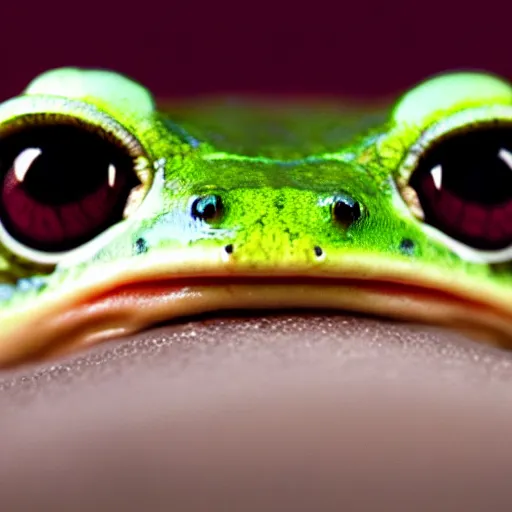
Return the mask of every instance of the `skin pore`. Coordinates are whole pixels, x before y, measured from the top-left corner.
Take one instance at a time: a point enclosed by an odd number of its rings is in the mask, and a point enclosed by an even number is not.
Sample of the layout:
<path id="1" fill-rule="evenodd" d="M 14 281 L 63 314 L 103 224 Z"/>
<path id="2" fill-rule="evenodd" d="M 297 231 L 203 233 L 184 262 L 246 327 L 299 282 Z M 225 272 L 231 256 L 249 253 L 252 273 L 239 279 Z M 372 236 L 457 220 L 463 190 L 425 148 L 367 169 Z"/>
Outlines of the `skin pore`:
<path id="1" fill-rule="evenodd" d="M 0 379 L 1 435 L 6 441 L 0 466 L 0 489 L 4 502 L 29 509 L 35 506 L 140 509 L 148 504 L 177 503 L 181 510 L 238 508 L 260 510 L 271 508 L 338 510 L 350 503 L 395 507 L 399 499 L 415 510 L 443 499 L 455 508 L 470 506 L 494 510 L 510 500 L 506 478 L 512 462 L 506 447 L 512 419 L 510 353 L 505 349 L 511 337 L 510 253 L 497 234 L 491 241 L 452 224 L 450 235 L 421 219 L 417 199 L 407 187 L 421 154 L 437 141 L 462 136 L 467 125 L 484 131 L 510 121 L 511 86 L 487 75 L 455 75 L 426 82 L 403 97 L 386 117 L 374 114 L 368 126 L 357 126 L 358 116 L 340 131 L 341 117 L 300 110 L 309 123 L 297 123 L 294 108 L 278 112 L 285 128 L 268 133 L 269 113 L 217 106 L 176 107 L 170 121 L 155 114 L 152 99 L 143 88 L 114 74 L 90 74 L 69 70 L 43 76 L 29 86 L 28 94 L 0 107 L 5 137 L 23 135 L 8 129 L 13 119 L 42 111 L 82 119 L 129 143 L 131 157 L 139 163 L 141 187 L 131 215 L 77 248 L 55 251 L 28 231 L 19 243 L 20 228 L 3 232 L 3 259 L 6 287 L 0 357 L 6 367 Z M 324 309 L 353 310 L 380 318 L 349 315 Z M 226 134 L 217 138 L 222 121 Z"/>

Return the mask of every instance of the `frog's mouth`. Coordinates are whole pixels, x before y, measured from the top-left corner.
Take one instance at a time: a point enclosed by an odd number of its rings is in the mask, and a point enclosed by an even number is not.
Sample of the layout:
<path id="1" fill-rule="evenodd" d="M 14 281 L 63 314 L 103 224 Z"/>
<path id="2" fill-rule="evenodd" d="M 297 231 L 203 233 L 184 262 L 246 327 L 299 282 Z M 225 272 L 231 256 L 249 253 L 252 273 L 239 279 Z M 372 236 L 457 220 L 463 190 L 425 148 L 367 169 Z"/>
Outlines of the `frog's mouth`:
<path id="1" fill-rule="evenodd" d="M 81 348 L 146 330 L 159 324 L 193 318 L 204 313 L 229 310 L 248 315 L 252 311 L 293 309 L 349 311 L 408 321 L 446 326 L 471 334 L 473 338 L 504 347 L 512 346 L 512 314 L 494 304 L 452 291 L 426 287 L 416 283 L 371 279 L 333 277 L 257 276 L 224 276 L 142 280 L 114 286 L 86 296 L 76 294 L 73 301 L 62 301 L 43 313 L 39 310 L 0 341 L 0 362 L 3 366 L 29 359 L 41 359 L 74 352 Z"/>

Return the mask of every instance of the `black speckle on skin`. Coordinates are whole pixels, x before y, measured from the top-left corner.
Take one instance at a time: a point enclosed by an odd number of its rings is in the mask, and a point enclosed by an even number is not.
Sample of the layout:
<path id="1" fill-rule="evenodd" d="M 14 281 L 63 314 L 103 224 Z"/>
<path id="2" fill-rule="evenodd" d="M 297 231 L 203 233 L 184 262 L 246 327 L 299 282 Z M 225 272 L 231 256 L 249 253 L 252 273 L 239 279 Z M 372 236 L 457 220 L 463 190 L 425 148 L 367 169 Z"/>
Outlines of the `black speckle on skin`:
<path id="1" fill-rule="evenodd" d="M 405 238 L 400 242 L 400 251 L 405 254 L 407 255 L 411 255 L 414 253 L 415 245 L 415 244 L 411 239 Z"/>
<path id="2" fill-rule="evenodd" d="M 148 249 L 147 241 L 143 238 L 138 238 L 135 243 L 134 246 L 135 253 L 138 254 L 146 253 Z"/>
<path id="3" fill-rule="evenodd" d="M 280 211 L 284 209 L 284 201 L 281 199 L 277 199 L 274 204 L 277 210 Z"/>
<path id="4" fill-rule="evenodd" d="M 314 249 L 315 254 L 317 257 L 321 257 L 323 255 L 323 251 L 321 247 L 319 246 L 315 246 Z"/>

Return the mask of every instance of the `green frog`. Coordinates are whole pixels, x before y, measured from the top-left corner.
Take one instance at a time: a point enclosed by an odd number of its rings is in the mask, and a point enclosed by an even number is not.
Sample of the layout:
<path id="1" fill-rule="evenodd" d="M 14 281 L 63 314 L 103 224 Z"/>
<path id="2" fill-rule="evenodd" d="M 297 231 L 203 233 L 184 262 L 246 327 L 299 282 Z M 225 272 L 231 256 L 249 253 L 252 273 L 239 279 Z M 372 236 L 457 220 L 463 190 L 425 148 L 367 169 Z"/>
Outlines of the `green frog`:
<path id="1" fill-rule="evenodd" d="M 468 332 L 476 339 L 512 347 L 512 85 L 495 75 L 476 72 L 454 72 L 426 79 L 386 107 L 325 99 L 211 98 L 158 102 L 144 86 L 113 71 L 64 68 L 49 71 L 35 78 L 22 94 L 0 104 L 0 366 L 69 353 L 159 324 L 213 311 L 291 308 L 342 310 L 443 326 Z"/>

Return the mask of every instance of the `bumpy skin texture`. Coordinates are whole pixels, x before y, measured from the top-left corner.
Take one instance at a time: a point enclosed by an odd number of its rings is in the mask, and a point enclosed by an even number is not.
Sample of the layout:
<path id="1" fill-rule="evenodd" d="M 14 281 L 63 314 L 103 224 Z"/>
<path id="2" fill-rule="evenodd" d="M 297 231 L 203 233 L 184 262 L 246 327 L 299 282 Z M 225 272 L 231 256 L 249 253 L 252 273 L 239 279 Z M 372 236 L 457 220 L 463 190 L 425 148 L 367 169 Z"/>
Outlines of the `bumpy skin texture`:
<path id="1" fill-rule="evenodd" d="M 485 254 L 471 250 L 428 230 L 410 211 L 399 192 L 411 170 L 410 160 L 421 145 L 447 128 L 484 120 L 509 121 L 512 117 L 512 90 L 507 83 L 488 75 L 460 74 L 434 79 L 412 90 L 387 113 L 364 115 L 328 105 L 268 105 L 207 104 L 191 107 L 184 104 L 157 109 L 151 96 L 142 86 L 113 73 L 67 69 L 50 72 L 36 79 L 22 96 L 0 105 L 0 127 L 24 122 L 28 115 L 78 119 L 95 126 L 124 142 L 134 158 L 144 194 L 143 203 L 124 220 L 90 242 L 63 256 L 34 253 L 4 240 L 2 264 L 6 281 L 1 317 L 0 363 L 6 364 L 60 350 L 59 344 L 65 339 L 69 349 L 138 330 L 173 317 L 218 309 L 289 306 L 350 309 L 477 330 L 477 336 L 509 343 L 512 336 L 511 266 L 507 250 L 490 263 Z M 208 223 L 191 217 L 191 201 L 204 194 L 219 194 L 224 204 L 222 215 Z M 330 208 L 338 193 L 349 197 L 360 204 L 361 217 L 351 224 L 335 222 Z M 39 333 L 37 341 L 30 335 L 36 327 Z"/>

